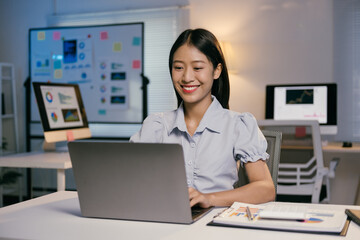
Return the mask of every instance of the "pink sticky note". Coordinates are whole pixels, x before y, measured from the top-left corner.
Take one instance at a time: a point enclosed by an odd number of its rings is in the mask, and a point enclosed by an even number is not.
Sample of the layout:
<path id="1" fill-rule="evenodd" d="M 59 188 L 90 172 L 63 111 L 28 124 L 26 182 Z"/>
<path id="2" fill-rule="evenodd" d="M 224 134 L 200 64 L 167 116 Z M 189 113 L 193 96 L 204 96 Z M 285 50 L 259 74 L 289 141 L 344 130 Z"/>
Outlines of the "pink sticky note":
<path id="1" fill-rule="evenodd" d="M 134 60 L 132 66 L 133 69 L 139 69 L 141 65 L 141 64 L 140 60 Z"/>
<path id="2" fill-rule="evenodd" d="M 68 142 L 73 141 L 74 141 L 74 136 L 72 131 L 67 131 L 66 133 L 67 137 L 67 141 L 70 141 Z"/>
<path id="3" fill-rule="evenodd" d="M 61 36 L 61 33 L 57 31 L 53 33 L 53 40 L 60 40 Z"/>
<path id="4" fill-rule="evenodd" d="M 296 127 L 295 131 L 295 135 L 297 138 L 301 138 L 306 136 L 306 127 L 302 126 L 297 126 L 299 127 Z"/>
<path id="5" fill-rule="evenodd" d="M 108 38 L 108 32 L 106 31 L 102 31 L 104 32 L 100 32 L 100 39 L 103 40 L 107 40 Z"/>

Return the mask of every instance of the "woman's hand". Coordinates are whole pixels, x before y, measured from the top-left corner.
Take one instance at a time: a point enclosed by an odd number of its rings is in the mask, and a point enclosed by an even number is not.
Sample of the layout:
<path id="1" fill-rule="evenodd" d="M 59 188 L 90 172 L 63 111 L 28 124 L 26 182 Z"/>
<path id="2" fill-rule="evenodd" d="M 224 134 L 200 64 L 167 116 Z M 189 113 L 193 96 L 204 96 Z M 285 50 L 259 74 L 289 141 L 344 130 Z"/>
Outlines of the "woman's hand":
<path id="1" fill-rule="evenodd" d="M 204 194 L 198 191 L 191 187 L 188 188 L 189 194 L 190 205 L 191 207 L 197 204 L 199 206 L 203 208 L 208 208 L 214 205 L 211 202 L 211 195 L 209 194 Z"/>
<path id="2" fill-rule="evenodd" d="M 238 188 L 229 190 L 209 193 L 204 194 L 190 187 L 188 187 L 190 204 L 191 206 L 198 205 L 199 207 L 206 208 L 213 206 L 231 206 L 235 201 L 255 204 L 266 203 L 264 202 L 274 201 L 275 197 L 275 188 L 268 168 L 265 161 L 249 162 L 245 164 L 245 168 L 249 179 L 249 184 L 247 184 Z"/>

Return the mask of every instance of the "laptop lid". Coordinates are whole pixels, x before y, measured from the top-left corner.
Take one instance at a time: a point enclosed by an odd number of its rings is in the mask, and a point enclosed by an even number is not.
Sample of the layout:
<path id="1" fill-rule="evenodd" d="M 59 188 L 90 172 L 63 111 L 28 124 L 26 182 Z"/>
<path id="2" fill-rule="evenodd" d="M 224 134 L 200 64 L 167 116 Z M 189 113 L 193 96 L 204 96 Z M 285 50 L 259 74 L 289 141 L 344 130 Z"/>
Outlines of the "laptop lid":
<path id="1" fill-rule="evenodd" d="M 86 140 L 69 142 L 68 146 L 74 174 L 82 216 L 89 217 L 166 222 L 179 223 L 189 223 L 193 222 L 191 214 L 182 148 L 181 145 L 175 144 L 112 142 L 105 141 L 103 142 Z"/>

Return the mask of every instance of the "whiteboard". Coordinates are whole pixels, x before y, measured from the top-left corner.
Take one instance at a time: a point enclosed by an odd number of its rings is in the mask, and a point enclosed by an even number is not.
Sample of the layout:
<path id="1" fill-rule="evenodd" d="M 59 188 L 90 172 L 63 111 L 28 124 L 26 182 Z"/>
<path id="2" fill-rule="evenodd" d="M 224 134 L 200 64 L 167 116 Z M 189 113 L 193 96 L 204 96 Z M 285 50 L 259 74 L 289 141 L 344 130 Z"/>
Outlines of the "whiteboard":
<path id="1" fill-rule="evenodd" d="M 95 26 L 67 27 L 35 28 L 29 30 L 29 67 L 31 82 L 45 82 L 78 84 L 80 89 L 89 123 L 141 123 L 146 115 L 144 111 L 144 92 L 142 75 L 144 67 L 144 23 L 140 23 L 118 24 Z M 30 106 L 31 122 L 39 122 L 40 118 L 33 90 L 31 88 L 31 102 Z"/>

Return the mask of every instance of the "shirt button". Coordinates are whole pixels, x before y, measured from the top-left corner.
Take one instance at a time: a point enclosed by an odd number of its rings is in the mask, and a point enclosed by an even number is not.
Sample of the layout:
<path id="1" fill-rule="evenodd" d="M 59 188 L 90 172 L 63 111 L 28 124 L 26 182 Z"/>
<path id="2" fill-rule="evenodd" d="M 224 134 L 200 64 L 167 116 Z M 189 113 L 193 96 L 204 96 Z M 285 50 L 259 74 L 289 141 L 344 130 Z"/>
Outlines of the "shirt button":
<path id="1" fill-rule="evenodd" d="M 190 145 L 193 149 L 196 145 L 194 142 L 191 142 Z"/>
<path id="2" fill-rule="evenodd" d="M 188 179 L 187 184 L 190 185 L 191 183 L 190 179 L 189 181 Z"/>
<path id="3" fill-rule="evenodd" d="M 192 161 L 188 161 L 188 164 L 191 165 L 192 163 Z"/>

